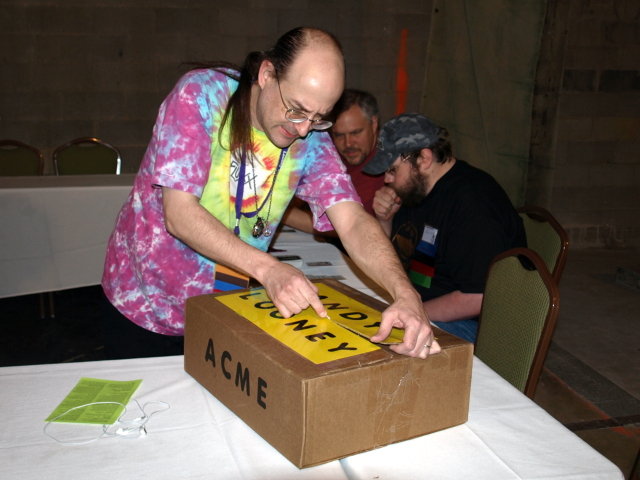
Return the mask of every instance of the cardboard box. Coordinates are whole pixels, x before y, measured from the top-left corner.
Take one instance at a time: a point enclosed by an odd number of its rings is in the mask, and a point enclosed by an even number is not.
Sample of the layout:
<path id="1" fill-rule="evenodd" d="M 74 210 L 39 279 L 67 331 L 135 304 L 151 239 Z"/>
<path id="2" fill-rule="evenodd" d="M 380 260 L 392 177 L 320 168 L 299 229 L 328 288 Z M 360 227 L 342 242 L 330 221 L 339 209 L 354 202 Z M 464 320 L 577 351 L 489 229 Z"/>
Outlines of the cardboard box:
<path id="1" fill-rule="evenodd" d="M 323 363 L 314 363 L 266 332 L 222 302 L 219 295 L 206 295 L 187 299 L 185 337 L 185 370 L 294 464 L 303 468 L 461 424 L 467 421 L 472 363 L 472 345 L 438 329 L 437 336 L 443 351 L 424 360 L 398 355 L 384 346 L 380 348 L 365 339 L 357 337 L 372 347 L 371 351 Z M 289 319 L 278 318 L 278 313 L 270 302 L 254 302 L 254 290 L 244 290 L 242 300 L 268 315 L 268 321 L 299 337 L 316 352 L 340 351 L 337 336 L 315 327 L 317 322 L 300 319 L 304 312 Z M 336 281 L 324 280 L 324 284 L 377 311 L 385 309 L 384 304 Z M 328 310 L 331 316 L 349 314 L 334 302 Z"/>

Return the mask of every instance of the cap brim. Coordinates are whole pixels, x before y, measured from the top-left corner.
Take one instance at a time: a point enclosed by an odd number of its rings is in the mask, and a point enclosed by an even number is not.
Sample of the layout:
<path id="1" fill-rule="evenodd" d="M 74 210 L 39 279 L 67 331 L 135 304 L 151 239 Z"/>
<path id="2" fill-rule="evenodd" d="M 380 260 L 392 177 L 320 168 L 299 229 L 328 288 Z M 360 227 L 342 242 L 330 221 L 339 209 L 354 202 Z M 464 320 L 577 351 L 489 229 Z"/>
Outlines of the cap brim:
<path id="1" fill-rule="evenodd" d="M 391 165 L 395 159 L 395 155 L 391 152 L 386 152 L 378 150 L 373 158 L 367 164 L 362 170 L 365 173 L 371 175 L 378 175 L 384 173 Z"/>

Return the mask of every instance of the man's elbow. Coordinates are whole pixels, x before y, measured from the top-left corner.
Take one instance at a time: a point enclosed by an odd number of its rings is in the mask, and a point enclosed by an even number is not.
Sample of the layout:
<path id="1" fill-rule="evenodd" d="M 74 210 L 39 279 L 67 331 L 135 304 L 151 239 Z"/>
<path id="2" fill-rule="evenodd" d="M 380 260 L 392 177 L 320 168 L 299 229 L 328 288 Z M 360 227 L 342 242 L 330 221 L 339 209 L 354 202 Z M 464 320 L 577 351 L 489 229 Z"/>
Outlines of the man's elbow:
<path id="1" fill-rule="evenodd" d="M 169 212 L 165 208 L 164 213 L 164 222 L 166 231 L 173 236 L 179 238 L 179 223 L 176 219 L 175 215 Z"/>
<path id="2" fill-rule="evenodd" d="M 179 193 L 165 188 L 163 191 L 163 200 L 162 204 L 163 208 L 163 215 L 165 227 L 168 233 L 180 239 L 181 224 L 182 225 L 185 219 L 185 207 L 184 200 Z"/>

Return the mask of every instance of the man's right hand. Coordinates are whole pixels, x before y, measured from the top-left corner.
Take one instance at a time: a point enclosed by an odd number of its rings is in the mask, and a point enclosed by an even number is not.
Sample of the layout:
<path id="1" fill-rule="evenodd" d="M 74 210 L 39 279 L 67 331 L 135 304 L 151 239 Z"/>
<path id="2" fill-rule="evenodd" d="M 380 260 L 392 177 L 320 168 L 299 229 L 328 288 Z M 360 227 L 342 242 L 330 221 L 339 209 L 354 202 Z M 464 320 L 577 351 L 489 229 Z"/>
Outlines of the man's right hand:
<path id="1" fill-rule="evenodd" d="M 373 209 L 376 216 L 380 221 L 390 221 L 401 206 L 401 199 L 391 187 L 385 186 L 376 191 L 373 201 Z"/>
<path id="2" fill-rule="evenodd" d="M 284 318 L 288 318 L 311 306 L 320 317 L 326 317 L 327 313 L 325 308 L 318 296 L 318 289 L 301 271 L 288 264 L 276 261 L 276 263 L 267 270 L 259 281 L 265 287 L 267 294 Z"/>

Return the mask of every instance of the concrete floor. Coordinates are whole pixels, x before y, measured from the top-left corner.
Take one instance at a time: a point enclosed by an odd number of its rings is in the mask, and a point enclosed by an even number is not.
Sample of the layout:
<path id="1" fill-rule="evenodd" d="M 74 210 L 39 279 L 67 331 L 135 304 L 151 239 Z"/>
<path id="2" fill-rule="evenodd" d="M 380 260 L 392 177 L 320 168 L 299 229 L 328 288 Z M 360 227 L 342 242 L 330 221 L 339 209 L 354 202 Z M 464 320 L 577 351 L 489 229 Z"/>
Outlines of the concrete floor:
<path id="1" fill-rule="evenodd" d="M 631 478 L 633 466 L 640 448 L 640 288 L 615 283 L 618 266 L 640 273 L 640 250 L 582 250 L 571 251 L 561 282 L 560 314 L 553 342 L 535 398 L 537 403 L 584 440 L 618 465 L 627 478 Z M 4 333 L 0 340 L 0 366 L 98 360 L 104 359 L 98 314 L 101 294 L 98 286 L 53 293 L 56 317 L 41 319 L 39 313 L 39 294 L 0 300 L 0 312 Z"/>
<path id="2" fill-rule="evenodd" d="M 616 282 L 616 273 L 619 266 L 640 273 L 640 252 L 636 250 L 589 250 L 569 251 L 567 265 L 560 283 L 560 312 L 557 326 L 542 378 L 535 396 L 535 401 L 584 440 L 618 465 L 628 479 L 631 474 L 640 446 L 640 284 L 633 287 Z"/>

